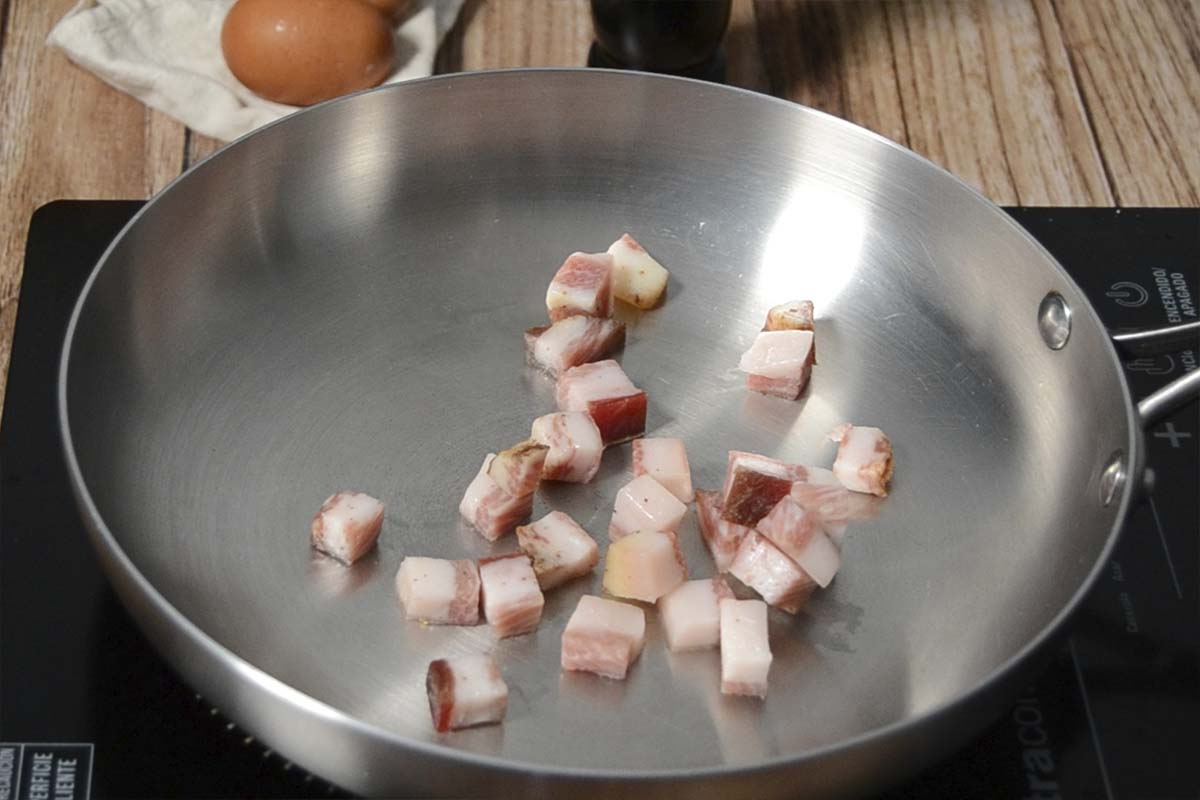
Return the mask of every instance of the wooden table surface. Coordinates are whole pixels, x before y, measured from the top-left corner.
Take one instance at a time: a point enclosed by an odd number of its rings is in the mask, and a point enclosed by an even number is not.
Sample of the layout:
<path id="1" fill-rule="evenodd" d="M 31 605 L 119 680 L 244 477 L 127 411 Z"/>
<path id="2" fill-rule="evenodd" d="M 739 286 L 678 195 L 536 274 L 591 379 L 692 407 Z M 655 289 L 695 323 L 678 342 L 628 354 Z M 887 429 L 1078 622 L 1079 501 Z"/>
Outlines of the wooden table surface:
<path id="1" fill-rule="evenodd" d="M 726 43 L 730 83 L 820 108 L 882 133 L 957 173 L 999 204 L 1200 206 L 1200 0 L 952 0 L 948 2 L 736 0 Z M 29 218 L 36 206 L 56 198 L 145 198 L 220 144 L 191 132 L 173 120 L 104 85 L 43 44 L 49 30 L 76 0 L 0 0 L 0 398 L 4 390 Z M 438 54 L 438 72 L 543 65 L 583 65 L 592 36 L 588 0 L 470 0 Z"/>

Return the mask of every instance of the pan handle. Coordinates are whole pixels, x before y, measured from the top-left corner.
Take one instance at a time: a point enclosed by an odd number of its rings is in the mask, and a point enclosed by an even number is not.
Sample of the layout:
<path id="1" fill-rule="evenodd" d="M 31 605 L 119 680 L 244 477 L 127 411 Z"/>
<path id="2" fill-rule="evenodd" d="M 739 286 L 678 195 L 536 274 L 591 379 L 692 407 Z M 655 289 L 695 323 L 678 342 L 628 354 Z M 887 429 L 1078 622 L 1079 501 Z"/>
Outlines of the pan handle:
<path id="1" fill-rule="evenodd" d="M 1200 321 L 1157 328 L 1141 331 L 1110 334 L 1119 352 L 1130 355 L 1147 355 L 1173 352 L 1190 344 L 1194 349 L 1200 341 Z M 1148 429 L 1193 399 L 1200 396 L 1200 369 L 1195 369 L 1141 400 L 1137 406 L 1139 422 L 1143 429 Z"/>

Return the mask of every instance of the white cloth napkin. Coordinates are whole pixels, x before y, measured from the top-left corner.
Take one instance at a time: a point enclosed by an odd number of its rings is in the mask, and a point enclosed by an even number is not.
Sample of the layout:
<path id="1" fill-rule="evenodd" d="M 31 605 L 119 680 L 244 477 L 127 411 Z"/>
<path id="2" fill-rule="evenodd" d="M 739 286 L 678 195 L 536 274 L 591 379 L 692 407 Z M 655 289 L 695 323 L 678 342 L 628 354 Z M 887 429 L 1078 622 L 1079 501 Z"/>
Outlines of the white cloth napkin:
<path id="1" fill-rule="evenodd" d="M 241 85 L 226 66 L 220 47 L 220 26 L 233 0 L 82 0 L 50 32 L 47 42 L 63 51 L 67 57 L 116 88 L 169 115 L 202 134 L 229 141 L 298 109 L 264 100 Z M 416 9 L 396 29 L 397 68 L 386 83 L 431 75 L 437 47 L 455 20 L 464 0 L 420 0 Z"/>

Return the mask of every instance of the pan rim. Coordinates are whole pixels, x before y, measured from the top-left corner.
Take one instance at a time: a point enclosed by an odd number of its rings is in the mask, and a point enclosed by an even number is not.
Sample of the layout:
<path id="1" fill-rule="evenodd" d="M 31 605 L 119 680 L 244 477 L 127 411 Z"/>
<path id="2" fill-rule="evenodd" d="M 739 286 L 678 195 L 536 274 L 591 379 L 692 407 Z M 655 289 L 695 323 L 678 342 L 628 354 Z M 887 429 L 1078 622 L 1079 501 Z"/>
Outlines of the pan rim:
<path id="1" fill-rule="evenodd" d="M 1096 583 L 1110 558 L 1128 515 L 1140 475 L 1143 443 L 1130 391 L 1114 345 L 1107 340 L 1107 356 L 1121 388 L 1128 437 L 1126 455 L 1130 478 L 1125 482 L 1113 522 L 1098 557 L 1074 593 L 1037 634 L 965 692 L 916 713 L 846 739 L 796 754 L 783 755 L 746 764 L 680 768 L 624 770 L 590 767 L 556 766 L 467 751 L 434 741 L 421 741 L 368 723 L 312 697 L 255 666 L 219 642 L 181 612 L 155 588 L 127 554 L 95 506 L 76 456 L 69 419 L 68 386 L 71 356 L 77 327 L 94 285 L 119 243 L 162 198 L 214 159 L 277 126 L 375 92 L 404 92 L 415 86 L 437 83 L 519 79 L 534 75 L 566 75 L 584 79 L 678 83 L 787 107 L 791 112 L 822 117 L 852 136 L 863 136 L 901 152 L 956 183 L 986 205 L 989 211 L 1035 248 L 1056 271 L 1060 282 L 1085 300 L 1072 310 L 1105 331 L 1102 321 L 1075 281 L 1041 243 L 996 204 L 961 178 L 923 156 L 875 132 L 824 111 L 746 89 L 673 76 L 595 68 L 535 67 L 443 74 L 375 87 L 308 107 L 239 137 L 195 164 L 154 195 L 124 225 L 97 261 L 76 300 L 66 329 L 59 361 L 56 400 L 59 432 L 72 492 L 92 540 L 100 555 L 111 582 L 119 576 L 132 583 L 152 612 L 168 622 L 224 670 L 239 674 L 297 713 L 325 718 L 359 738 L 481 768 L 525 776 L 587 781 L 658 782 L 746 776 L 811 762 L 898 737 L 958 711 L 1008 679 L 1060 633 Z M 154 642 L 157 651 L 181 674 L 175 659 Z M 135 612 L 140 627 L 145 630 L 148 623 Z"/>

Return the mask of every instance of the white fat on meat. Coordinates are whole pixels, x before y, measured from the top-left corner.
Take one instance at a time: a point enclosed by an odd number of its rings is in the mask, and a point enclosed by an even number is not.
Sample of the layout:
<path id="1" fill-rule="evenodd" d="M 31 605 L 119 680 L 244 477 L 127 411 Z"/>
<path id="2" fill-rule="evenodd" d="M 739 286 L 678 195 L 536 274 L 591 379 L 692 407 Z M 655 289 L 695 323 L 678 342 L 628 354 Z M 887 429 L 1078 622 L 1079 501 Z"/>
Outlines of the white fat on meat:
<path id="1" fill-rule="evenodd" d="M 575 315 L 558 321 L 549 326 L 532 328 L 526 331 L 526 355 L 529 363 L 555 376 L 569 368 L 604 358 L 621 348 L 625 342 L 625 323 L 609 319 Z"/>
<path id="2" fill-rule="evenodd" d="M 507 710 L 508 688 L 494 660 L 488 655 L 470 655 L 447 659 L 439 659 L 431 662 L 427 670 L 426 687 L 433 725 L 436 731 L 443 732 L 502 721 Z"/>
<path id="3" fill-rule="evenodd" d="M 767 331 L 790 330 L 801 330 L 814 331 L 814 304 L 810 301 L 797 300 L 780 304 L 769 309 L 763 330 Z"/>
<path id="4" fill-rule="evenodd" d="M 586 411 L 594 420 L 606 445 L 634 438 L 644 433 L 647 401 L 646 394 L 634 385 L 617 362 L 611 359 L 582 365 L 568 369 L 559 376 L 556 386 L 556 400 L 561 411 Z"/>
<path id="5" fill-rule="evenodd" d="M 479 566 L 482 605 L 485 618 L 499 639 L 519 635 L 535 630 L 540 621 L 544 605 L 544 597 L 528 556 L 523 553 L 515 553 L 510 555 L 481 559 Z"/>
<path id="6" fill-rule="evenodd" d="M 773 659 L 769 643 L 767 607 L 761 600 L 749 600 L 723 599 L 720 603 L 721 692 L 728 695 L 740 695 L 765 697 L 767 693 L 769 670 Z"/>
<path id="7" fill-rule="evenodd" d="M 529 439 L 502 451 L 494 458 L 488 468 L 488 475 L 503 492 L 513 497 L 523 497 L 534 492 L 540 481 L 544 463 L 549 448 L 533 439 Z"/>
<path id="8" fill-rule="evenodd" d="M 807 384 L 813 363 L 813 332 L 805 330 L 760 331 L 749 350 L 744 353 L 739 362 L 739 369 L 748 374 L 747 386 L 752 390 L 787 399 L 797 399 Z"/>
<path id="9" fill-rule="evenodd" d="M 757 524 L 757 530 L 774 544 L 822 588 L 827 587 L 840 567 L 841 562 L 839 550 L 829 538 L 815 515 L 808 513 L 791 495 L 781 499 L 774 509 Z"/>
<path id="10" fill-rule="evenodd" d="M 477 565 L 471 560 L 452 560 L 423 557 L 405 557 L 402 562 L 395 579 L 396 592 L 405 612 L 406 618 L 432 624 L 461 625 L 476 625 L 479 620 L 480 580 Z"/>
<path id="11" fill-rule="evenodd" d="M 714 647 L 719 644 L 720 600 L 735 597 L 724 579 L 719 577 L 687 581 L 657 601 L 659 616 L 664 629 L 669 649 L 676 652 Z"/>
<path id="12" fill-rule="evenodd" d="M 311 544 L 315 549 L 332 557 L 344 564 L 350 565 L 367 553 L 375 544 L 381 530 L 384 514 L 384 505 L 377 499 L 364 493 L 351 491 L 341 491 L 327 498 L 314 517 L 310 526 Z"/>
<path id="13" fill-rule="evenodd" d="M 556 273 L 547 290 L 546 303 L 549 317 L 553 322 L 574 315 L 583 315 L 597 317 L 610 317 L 612 313 L 612 287 L 613 257 L 606 253 L 592 254 L 577 252 L 570 255 Z"/>
<path id="14" fill-rule="evenodd" d="M 675 534 L 671 532 L 639 531 L 628 535 L 610 544 L 606 554 L 603 587 L 610 595 L 648 602 L 654 602 L 680 585 L 687 577 L 687 568 Z"/>
<path id="15" fill-rule="evenodd" d="M 553 511 L 529 526 L 518 526 L 516 533 L 520 548 L 530 558 L 541 589 L 545 591 L 572 579 L 590 573 L 599 561 L 599 550 L 596 541 L 568 515 L 559 511 Z"/>
<path id="16" fill-rule="evenodd" d="M 894 467 L 892 444 L 880 428 L 865 426 L 856 426 L 846 423 L 835 428 L 828 436 L 832 441 L 839 442 L 839 448 L 833 467 L 833 472 L 845 487 L 851 490 L 883 497 L 887 495 Z"/>
<path id="17" fill-rule="evenodd" d="M 767 539 L 755 531 L 751 531 L 742 541 L 729 571 L 735 577 L 748 587 L 754 590 L 769 604 L 792 614 L 798 613 L 816 585 L 810 576 L 785 554 Z"/>
<path id="18" fill-rule="evenodd" d="M 567 482 L 584 483 L 590 482 L 600 468 L 604 447 L 600 431 L 588 413 L 580 411 L 551 413 L 535 419 L 532 426 L 531 438 L 550 448 L 543 465 L 542 479 Z"/>
<path id="19" fill-rule="evenodd" d="M 612 244 L 607 251 L 613 258 L 613 292 L 616 297 L 641 309 L 650 309 L 659 304 L 666 290 L 670 272 L 655 259 L 630 234 L 626 233 Z"/>
<path id="20" fill-rule="evenodd" d="M 649 475 L 641 475 L 620 489 L 617 494 L 609 530 L 610 539 L 616 540 L 637 531 L 676 531 L 688 508 L 669 490 Z"/>
<path id="21" fill-rule="evenodd" d="M 489 474 L 489 468 L 496 454 L 488 454 L 476 476 L 469 485 L 459 506 L 461 516 L 489 541 L 494 541 L 512 530 L 531 513 L 533 504 L 533 493 L 520 497 L 515 497 L 505 492 Z"/>
<path id="22" fill-rule="evenodd" d="M 618 680 L 624 679 L 631 664 L 641 652 L 645 638 L 645 616 L 642 609 L 632 605 L 589 595 L 583 595 L 569 620 L 562 635 L 561 666 L 564 671 L 583 671 Z"/>
<path id="23" fill-rule="evenodd" d="M 663 437 L 661 438 L 642 438 L 633 441 L 632 446 L 633 469 L 635 476 L 648 475 L 653 478 L 683 503 L 689 503 L 694 499 L 694 495 L 689 464 L 684 444 L 682 439 Z"/>
<path id="24" fill-rule="evenodd" d="M 718 572 L 728 572 L 742 539 L 753 529 L 723 519 L 721 515 L 721 503 L 719 493 L 714 491 L 696 491 L 697 515 L 701 536 L 713 559 Z"/>
<path id="25" fill-rule="evenodd" d="M 850 519 L 854 518 L 857 504 L 852 493 L 841 484 L 831 470 L 815 467 L 806 467 L 808 474 L 806 480 L 794 483 L 789 495 L 810 514 L 814 514 L 829 538 L 836 546 L 840 547 Z"/>

